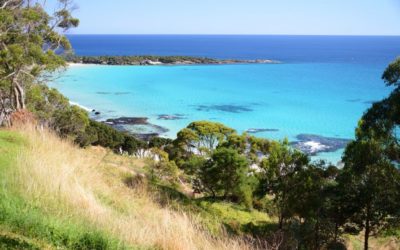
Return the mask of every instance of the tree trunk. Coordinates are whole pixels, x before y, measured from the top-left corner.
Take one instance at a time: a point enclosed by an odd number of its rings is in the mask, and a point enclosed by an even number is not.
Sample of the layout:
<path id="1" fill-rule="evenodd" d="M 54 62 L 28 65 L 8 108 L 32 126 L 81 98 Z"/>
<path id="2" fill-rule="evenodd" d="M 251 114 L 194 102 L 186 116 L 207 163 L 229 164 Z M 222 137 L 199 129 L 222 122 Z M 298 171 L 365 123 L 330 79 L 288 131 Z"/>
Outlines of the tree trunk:
<path id="1" fill-rule="evenodd" d="M 334 239 L 334 242 L 337 242 L 338 238 L 338 234 L 339 228 L 338 223 L 335 223 Z"/>
<path id="2" fill-rule="evenodd" d="M 364 243 L 364 250 L 368 250 L 369 246 L 369 242 L 370 228 L 370 223 L 369 216 L 368 214 L 366 220 L 365 224 L 365 228 Z"/>
<path id="3" fill-rule="evenodd" d="M 319 226 L 319 219 L 318 217 L 316 222 L 314 232 L 315 230 L 315 248 L 313 249 L 319 249 L 319 229 L 320 231 Z"/>
<path id="4" fill-rule="evenodd" d="M 25 94 L 24 90 L 19 83 L 15 81 L 13 85 L 14 95 L 14 101 L 16 110 L 26 109 L 25 100 Z"/>
<path id="5" fill-rule="evenodd" d="M 279 229 L 282 230 L 283 228 L 283 216 L 281 213 L 279 216 Z"/>
<path id="6" fill-rule="evenodd" d="M 4 126 L 9 127 L 11 126 L 11 113 L 13 112 L 12 99 L 12 94 L 11 96 L 7 94 L 7 96 L 4 92 L 0 91 L 0 126 Z"/>

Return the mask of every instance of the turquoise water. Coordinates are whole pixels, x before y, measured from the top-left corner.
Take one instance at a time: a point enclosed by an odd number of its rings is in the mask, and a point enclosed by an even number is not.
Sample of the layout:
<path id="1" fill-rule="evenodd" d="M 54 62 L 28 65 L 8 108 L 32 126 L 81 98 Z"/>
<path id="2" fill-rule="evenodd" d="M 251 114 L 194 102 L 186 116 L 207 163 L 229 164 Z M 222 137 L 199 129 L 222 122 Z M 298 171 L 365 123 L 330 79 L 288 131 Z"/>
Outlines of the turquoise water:
<path id="1" fill-rule="evenodd" d="M 255 134 L 258 136 L 275 139 L 287 138 L 294 141 L 298 134 L 314 134 L 322 136 L 353 139 L 354 130 L 360 117 L 373 101 L 380 100 L 390 92 L 379 78 L 386 64 L 380 63 L 359 64 L 355 63 L 284 63 L 279 64 L 199 66 L 153 66 L 149 67 L 133 66 L 97 66 L 87 65 L 70 67 L 57 82 L 52 84 L 74 102 L 101 112 L 99 119 L 116 118 L 123 116 L 148 117 L 151 123 L 165 127 L 170 130 L 162 136 L 174 138 L 177 132 L 194 120 L 211 120 L 221 122 L 242 132 L 250 128 L 279 130 Z M 319 154 L 317 158 L 323 158 L 335 162 L 339 161 L 342 150 L 336 152 Z M 181 120 L 158 120 L 160 114 L 173 115 L 183 115 Z"/>

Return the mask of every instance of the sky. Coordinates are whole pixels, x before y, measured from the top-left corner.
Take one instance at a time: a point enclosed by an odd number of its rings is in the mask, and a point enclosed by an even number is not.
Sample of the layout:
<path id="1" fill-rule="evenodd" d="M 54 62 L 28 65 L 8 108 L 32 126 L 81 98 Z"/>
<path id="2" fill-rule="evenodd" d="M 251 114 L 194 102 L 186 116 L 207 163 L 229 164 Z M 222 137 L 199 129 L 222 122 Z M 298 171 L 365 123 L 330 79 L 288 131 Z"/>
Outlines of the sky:
<path id="1" fill-rule="evenodd" d="M 73 0 L 78 8 L 73 14 L 81 20 L 80 26 L 69 33 L 75 34 L 280 34 L 303 35 L 400 35 L 400 0 L 112 0 Z M 51 0 L 49 5 L 55 0 Z"/>

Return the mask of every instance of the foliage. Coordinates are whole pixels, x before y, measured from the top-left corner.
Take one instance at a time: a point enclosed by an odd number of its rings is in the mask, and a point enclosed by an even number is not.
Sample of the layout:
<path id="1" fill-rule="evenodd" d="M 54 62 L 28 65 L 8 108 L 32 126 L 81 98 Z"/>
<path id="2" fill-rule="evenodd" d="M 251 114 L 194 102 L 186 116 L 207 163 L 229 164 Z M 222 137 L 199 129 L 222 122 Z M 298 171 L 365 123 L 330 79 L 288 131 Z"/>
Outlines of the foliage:
<path id="1" fill-rule="evenodd" d="M 94 64 L 117 65 L 147 65 L 152 63 L 150 62 L 157 62 L 165 64 L 201 64 L 216 64 L 221 61 L 213 59 L 207 58 L 196 57 L 184 56 L 86 56 L 66 55 L 65 57 L 68 61 L 76 63 Z"/>
<path id="2" fill-rule="evenodd" d="M 68 137 L 74 140 L 81 134 L 85 133 L 86 128 L 90 122 L 88 117 L 87 112 L 76 106 L 71 106 L 63 110 L 56 110 L 54 113 L 54 122 L 53 126 L 58 134 L 63 137 Z"/>
<path id="3" fill-rule="evenodd" d="M 261 166 L 264 171 L 260 175 L 260 185 L 258 189 L 258 194 L 262 196 L 268 194 L 274 194 L 274 201 L 278 209 L 279 227 L 281 230 L 283 227 L 284 220 L 291 216 L 291 205 L 289 202 L 289 194 L 295 187 L 294 176 L 306 167 L 309 161 L 308 157 L 299 151 L 291 148 L 287 140 L 283 140 L 285 141 L 272 143 L 270 151 L 269 157 L 263 160 Z"/>
<path id="4" fill-rule="evenodd" d="M 201 154 L 208 155 L 212 153 L 217 147 L 220 144 L 227 139 L 227 137 L 236 131 L 220 123 L 211 122 L 207 121 L 197 121 L 190 124 L 184 129 L 178 132 L 177 137 L 175 144 L 182 149 L 185 153 L 194 154 Z"/>
<path id="5" fill-rule="evenodd" d="M 350 211 L 349 222 L 357 226 L 355 229 L 358 232 L 364 229 L 364 249 L 368 249 L 368 242 L 370 234 L 375 233 L 384 228 L 392 218 L 399 216 L 399 199 L 400 195 L 399 191 L 400 175 L 399 171 L 385 155 L 380 142 L 373 139 L 367 140 L 358 140 L 351 143 L 346 149 L 344 156 L 345 168 L 339 180 L 340 185 L 346 190 L 348 196 L 352 197 L 351 203 L 347 207 Z"/>
<path id="6" fill-rule="evenodd" d="M 163 149 L 168 146 L 171 145 L 172 145 L 173 140 L 169 139 L 170 138 L 156 137 L 152 137 L 149 142 L 149 148 L 158 148 Z"/>
<path id="7" fill-rule="evenodd" d="M 174 185 L 176 185 L 178 181 L 179 173 L 179 169 L 175 163 L 174 161 L 170 161 L 169 158 L 168 154 L 160 149 L 156 148 L 152 148 L 151 152 L 159 158 L 155 161 L 153 163 L 150 167 L 151 175 L 154 181 L 155 180 L 163 180 L 173 184 Z"/>
<path id="8" fill-rule="evenodd" d="M 261 159 L 269 154 L 271 143 L 269 140 L 262 138 L 258 138 L 254 136 L 250 136 L 245 133 L 241 135 L 234 133 L 229 135 L 225 141 L 218 147 L 223 147 L 232 148 L 236 150 L 241 154 L 246 156 L 248 160 L 252 163 L 259 164 Z"/>
<path id="9" fill-rule="evenodd" d="M 79 21 L 71 16 L 69 9 L 70 1 L 64 0 L 59 0 L 60 4 L 60 8 L 51 16 L 45 11 L 45 7 L 40 1 L 20 0 L 2 0 L 0 3 L 0 17 L 1 21 L 0 30 L 0 104 L 0 125 L 5 124 L 9 124 L 9 114 L 15 111 L 26 108 L 26 89 L 31 84 L 43 81 L 46 73 L 51 73 L 64 66 L 65 62 L 57 53 L 61 50 L 67 51 L 71 49 L 68 39 L 59 33 L 59 31 L 65 31 L 78 25 Z"/>
<path id="10" fill-rule="evenodd" d="M 69 108 L 69 103 L 68 99 L 55 89 L 42 84 L 38 84 L 36 85 L 31 85 L 27 90 L 26 100 L 27 104 L 27 109 L 35 115 L 38 120 L 42 123 L 46 123 L 50 124 L 50 125 L 54 123 L 54 115 L 56 111 L 65 110 Z"/>
<path id="11" fill-rule="evenodd" d="M 202 190 L 210 193 L 214 197 L 222 195 L 225 199 L 229 197 L 238 199 L 250 206 L 251 206 L 252 186 L 249 177 L 248 179 L 249 169 L 249 164 L 246 158 L 242 156 L 234 149 L 223 148 L 219 148 L 212 154 L 211 159 L 201 166 L 198 175 L 198 179 Z"/>
<path id="12" fill-rule="evenodd" d="M 136 153 L 139 149 L 143 149 L 147 147 L 146 143 L 126 133 L 117 130 L 105 124 L 96 121 L 90 120 L 89 125 L 85 130 L 85 134 L 94 139 L 89 140 L 90 144 L 97 146 L 107 147 L 117 152 L 127 152 L 128 154 L 132 154 Z"/>
<path id="13" fill-rule="evenodd" d="M 347 147 L 344 154 L 343 159 L 345 166 L 342 172 L 338 177 L 338 189 L 341 195 L 338 200 L 338 207 L 344 216 L 337 218 L 342 225 L 347 221 L 346 227 L 356 233 L 364 229 L 364 249 L 368 249 L 369 245 L 369 238 L 372 233 L 378 232 L 390 225 L 393 220 L 398 220 L 400 213 L 399 209 L 400 191 L 399 193 L 400 173 L 397 167 L 400 159 L 400 152 L 398 132 L 400 120 L 399 119 L 399 109 L 400 93 L 399 89 L 400 69 L 400 58 L 389 65 L 383 74 L 382 78 L 388 86 L 395 87 L 389 97 L 379 102 L 374 103 L 363 116 L 356 131 L 356 140 L 350 143 Z"/>
<path id="14" fill-rule="evenodd" d="M 387 85 L 388 86 L 395 86 L 397 89 L 400 85 L 400 58 L 398 58 L 393 62 L 389 64 L 389 65 L 385 70 L 382 76 L 382 78 Z"/>

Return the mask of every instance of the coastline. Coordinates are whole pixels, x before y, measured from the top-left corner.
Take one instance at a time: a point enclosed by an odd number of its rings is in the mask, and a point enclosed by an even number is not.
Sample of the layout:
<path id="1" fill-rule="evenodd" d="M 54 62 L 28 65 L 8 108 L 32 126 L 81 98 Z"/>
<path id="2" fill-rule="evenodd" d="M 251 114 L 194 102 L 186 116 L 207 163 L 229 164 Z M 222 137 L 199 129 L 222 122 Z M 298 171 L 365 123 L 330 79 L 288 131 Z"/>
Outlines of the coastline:
<path id="1" fill-rule="evenodd" d="M 259 118 L 253 123 L 246 122 L 242 127 L 241 122 L 221 120 L 227 117 L 238 117 L 242 114 L 253 112 L 254 116 L 260 117 L 260 112 L 267 104 L 262 102 L 261 95 L 251 96 L 247 90 L 241 88 L 236 91 L 239 82 L 248 82 L 247 76 L 239 79 L 232 73 L 241 68 L 234 65 L 232 69 L 228 67 L 214 68 L 209 72 L 208 67 L 196 69 L 196 66 L 203 66 L 194 64 L 192 69 L 173 67 L 164 70 L 155 68 L 127 67 L 121 71 L 118 67 L 101 67 L 109 65 L 103 64 L 69 62 L 67 66 L 76 67 L 78 75 L 68 80 L 69 85 L 75 86 L 80 91 L 85 91 L 99 100 L 126 100 L 125 106 L 129 112 L 122 112 L 117 105 L 111 107 L 103 106 L 101 101 L 95 102 L 86 102 L 85 110 L 91 113 L 92 119 L 104 122 L 109 118 L 148 118 L 147 122 L 143 122 L 135 124 L 117 124 L 116 128 L 140 137 L 157 136 L 174 138 L 176 128 L 182 128 L 193 119 L 207 119 L 212 121 L 218 119 L 241 131 L 246 131 L 260 137 L 273 139 L 284 138 L 283 134 L 288 128 L 268 123 L 268 126 L 258 122 Z M 200 82 L 210 89 L 227 89 L 236 95 L 226 95 L 232 100 L 240 100 L 236 102 L 226 101 L 224 91 L 221 96 L 209 99 L 206 95 L 199 95 L 199 99 L 185 99 L 181 106 L 176 106 L 163 96 L 172 96 L 180 92 L 174 94 L 166 89 L 161 88 L 162 92 L 154 92 L 150 93 L 149 89 L 157 88 L 166 84 L 178 90 L 185 90 L 185 97 L 193 91 L 190 86 L 192 78 L 188 78 L 188 85 L 178 78 L 171 78 L 171 76 L 183 76 L 189 75 L 200 76 Z M 309 153 L 313 159 L 328 158 L 333 162 L 340 161 L 340 153 L 335 153 L 335 141 L 331 140 L 327 143 L 321 143 L 321 139 L 315 140 L 308 138 L 299 142 L 295 137 L 304 132 L 314 133 L 320 135 L 337 137 L 333 139 L 350 138 L 340 133 L 325 133 L 318 130 L 299 130 L 289 134 L 290 141 Z M 154 112 L 137 112 L 133 105 L 148 99 L 153 101 L 155 98 L 162 103 L 150 106 Z M 265 87 L 262 83 L 271 81 L 267 76 L 250 81 L 248 89 L 259 90 L 260 86 Z M 271 84 L 266 86 L 270 94 L 266 95 L 271 100 L 278 100 L 283 96 L 282 92 L 278 92 L 275 85 Z M 85 85 L 80 84 L 80 67 L 86 67 L 95 77 L 85 75 Z M 269 67 L 255 66 L 256 72 L 262 73 L 276 70 L 275 66 Z M 221 72 L 225 72 L 225 69 L 229 76 L 228 81 L 224 82 L 224 78 L 217 78 Z M 217 86 L 207 79 L 211 76 L 219 80 Z M 285 89 L 293 86 L 292 81 L 283 82 Z M 290 63 L 277 67 L 283 69 L 293 67 Z M 95 87 L 102 81 L 109 84 L 104 84 L 98 91 Z M 168 132 L 162 131 L 157 127 L 152 125 L 158 125 L 169 130 Z M 180 73 L 165 76 L 165 72 L 169 72 Z M 346 96 L 341 99 L 351 100 L 352 96 Z M 145 81 L 150 78 L 153 82 L 149 84 Z M 95 115 L 94 108 L 100 115 Z M 115 69 L 119 74 L 114 76 Z M 141 75 L 142 70 L 147 74 Z M 208 78 L 201 78 L 206 74 Z M 192 116 L 187 114 L 197 113 Z M 251 68 L 244 66 L 246 70 Z M 181 117 L 175 114 L 183 114 Z M 79 102 L 80 98 L 74 99 Z M 212 96 L 210 91 L 206 92 Z M 159 78 L 157 74 L 162 74 Z M 73 92 L 70 97 L 74 97 Z M 360 99 L 360 103 L 365 100 Z M 347 105 L 347 101 L 342 102 Z"/>
<path id="2" fill-rule="evenodd" d="M 197 57 L 181 56 L 77 56 L 73 56 L 68 56 L 65 58 L 69 66 L 77 67 L 87 65 L 116 65 L 147 66 L 171 66 L 178 65 L 176 66 L 195 65 L 222 65 L 245 64 L 278 64 L 282 62 L 270 59 L 250 59 L 246 60 L 234 59 L 218 59 Z"/>
<path id="3" fill-rule="evenodd" d="M 81 67 L 90 66 L 94 66 L 97 64 L 89 64 L 81 63 L 71 62 L 67 62 L 67 67 Z"/>

